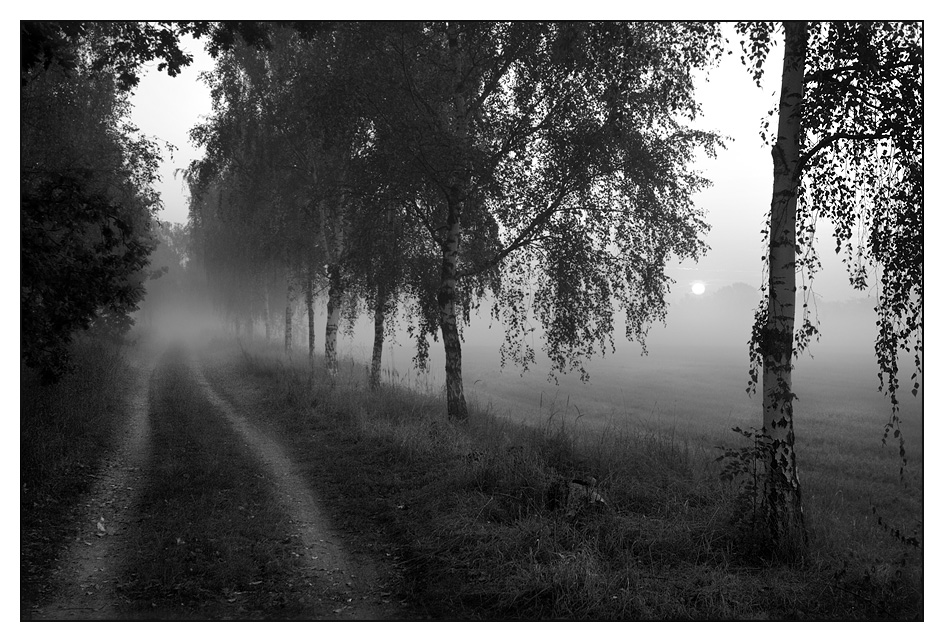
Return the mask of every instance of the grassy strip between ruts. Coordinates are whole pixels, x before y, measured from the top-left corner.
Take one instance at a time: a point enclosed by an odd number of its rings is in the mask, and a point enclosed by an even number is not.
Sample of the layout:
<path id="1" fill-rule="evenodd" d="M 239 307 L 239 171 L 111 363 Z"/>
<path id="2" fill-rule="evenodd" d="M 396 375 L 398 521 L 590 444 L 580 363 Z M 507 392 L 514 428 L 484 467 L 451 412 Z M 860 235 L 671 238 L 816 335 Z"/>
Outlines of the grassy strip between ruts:
<path id="1" fill-rule="evenodd" d="M 671 438 L 620 431 L 580 434 L 565 427 L 515 425 L 477 409 L 468 424 L 459 427 L 443 421 L 442 399 L 387 385 L 373 393 L 365 388 L 360 368 L 333 381 L 318 373 L 310 384 L 304 358 L 287 366 L 276 348 L 256 346 L 241 353 L 218 344 L 211 376 L 223 391 L 232 376 L 252 382 L 258 391 L 255 402 L 244 398 L 232 400 L 273 423 L 342 526 L 395 564 L 402 577 L 402 596 L 419 614 L 438 619 L 586 619 L 707 620 L 730 619 L 911 619 L 923 616 L 922 555 L 890 538 L 876 546 L 816 540 L 816 528 L 809 558 L 798 564 L 773 564 L 750 554 L 750 543 L 730 520 L 736 504 L 732 490 L 718 480 L 717 463 Z M 558 499 L 561 479 L 595 476 L 609 508 L 594 510 L 570 509 Z"/>
<path id="2" fill-rule="evenodd" d="M 310 619 L 320 592 L 299 574 L 301 547 L 290 535 L 291 529 L 270 481 L 225 421 L 203 396 L 185 364 L 182 351 L 171 348 L 153 374 L 151 389 L 151 444 L 148 481 L 141 495 L 139 514 L 130 527 L 119 578 L 117 610 L 120 618 L 151 619 Z"/>
<path id="3" fill-rule="evenodd" d="M 31 608 L 39 603 L 50 588 L 50 573 L 62 548 L 76 536 L 76 506 L 91 487 L 107 456 L 113 452 L 133 377 L 124 348 L 107 340 L 84 334 L 77 337 L 72 350 L 74 370 L 54 385 L 41 386 L 37 373 L 21 366 L 20 387 L 20 471 L 21 619 L 28 619 Z"/>

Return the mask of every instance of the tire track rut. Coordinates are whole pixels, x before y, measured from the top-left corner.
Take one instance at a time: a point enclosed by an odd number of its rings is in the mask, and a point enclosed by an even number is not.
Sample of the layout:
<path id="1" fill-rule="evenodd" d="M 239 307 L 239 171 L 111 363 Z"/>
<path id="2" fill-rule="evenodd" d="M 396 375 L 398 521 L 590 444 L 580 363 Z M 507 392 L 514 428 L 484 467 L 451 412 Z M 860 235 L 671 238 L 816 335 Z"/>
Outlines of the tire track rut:
<path id="1" fill-rule="evenodd" d="M 149 410 L 149 390 L 157 355 L 148 351 L 135 363 L 136 377 L 128 407 L 124 433 L 115 454 L 108 460 L 91 490 L 82 512 L 79 534 L 61 557 L 52 578 L 59 588 L 49 601 L 33 611 L 33 620 L 116 620 L 115 605 L 121 542 L 128 525 L 135 516 L 136 499 L 145 483 L 150 431 Z"/>
<path id="2" fill-rule="evenodd" d="M 135 614 L 117 609 L 123 599 L 119 584 L 129 538 L 128 527 L 133 521 L 144 518 L 139 506 L 142 492 L 148 481 L 152 431 L 159 428 L 151 425 L 151 392 L 158 374 L 157 365 L 164 351 L 145 350 L 134 361 L 136 376 L 123 421 L 125 425 L 119 446 L 106 463 L 81 510 L 80 532 L 62 555 L 52 578 L 56 588 L 47 600 L 31 612 L 34 620 L 102 620 L 135 619 Z M 282 508 L 289 517 L 293 533 L 286 533 L 298 541 L 304 550 L 304 563 L 300 571 L 322 592 L 317 604 L 311 604 L 311 618 L 345 620 L 397 620 L 397 608 L 380 598 L 376 571 L 368 561 L 355 559 L 345 547 L 343 537 L 335 528 L 291 457 L 280 444 L 241 413 L 212 387 L 204 374 L 202 365 L 191 348 L 186 359 L 186 377 L 222 417 L 273 482 Z"/>
<path id="3" fill-rule="evenodd" d="M 212 387 L 195 357 L 190 357 L 190 370 L 205 396 L 223 416 L 256 456 L 263 467 L 271 473 L 278 490 L 278 496 L 305 551 L 306 571 L 312 574 L 312 579 L 334 594 L 339 606 L 331 611 L 335 619 L 368 620 L 390 619 L 394 611 L 372 594 L 376 583 L 376 573 L 369 566 L 356 562 L 343 545 L 343 537 L 332 525 L 320 503 L 291 458 L 277 441 L 264 433 Z"/>

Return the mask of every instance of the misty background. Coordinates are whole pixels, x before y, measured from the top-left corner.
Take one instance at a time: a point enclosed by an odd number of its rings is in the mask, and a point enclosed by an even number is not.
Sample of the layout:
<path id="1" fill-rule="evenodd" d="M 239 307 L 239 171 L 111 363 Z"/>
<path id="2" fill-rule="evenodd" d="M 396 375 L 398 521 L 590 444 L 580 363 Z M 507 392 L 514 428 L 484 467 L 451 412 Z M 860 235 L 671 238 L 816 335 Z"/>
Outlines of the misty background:
<path id="1" fill-rule="evenodd" d="M 640 345 L 626 341 L 618 313 L 614 354 L 598 355 L 585 366 L 591 378 L 584 384 L 575 372 L 549 380 L 550 363 L 543 355 L 540 327 L 531 335 L 538 362 L 525 373 L 512 363 L 502 368 L 499 349 L 504 334 L 499 321 L 491 319 L 487 302 L 463 330 L 463 375 L 470 402 L 516 419 L 555 421 L 569 412 L 568 420 L 654 431 L 671 430 L 717 436 L 735 426 L 757 425 L 760 419 L 760 399 L 748 395 L 748 340 L 763 278 L 761 233 L 769 206 L 772 172 L 769 151 L 763 147 L 759 132 L 776 103 L 779 75 L 768 70 L 765 87 L 757 88 L 741 62 L 733 28 L 726 26 L 732 50 L 696 89 L 705 113 L 695 124 L 731 137 L 716 159 L 702 157 L 697 165 L 713 185 L 694 197 L 711 228 L 706 240 L 712 249 L 700 260 L 667 265 L 667 273 L 674 279 L 666 325 L 654 324 L 647 339 L 648 355 L 642 355 Z M 873 345 L 875 333 L 874 291 L 857 292 L 849 284 L 846 269 L 833 249 L 832 228 L 823 220 L 817 234 L 823 269 L 816 276 L 808 303 L 821 336 L 797 362 L 794 379 L 798 431 L 805 434 L 819 423 L 842 423 L 878 441 L 890 412 L 889 401 L 879 389 Z M 142 131 L 175 148 L 166 154 L 162 170 L 163 221 L 187 223 L 187 192 L 177 171 L 203 155 L 189 141 L 188 130 L 210 112 L 210 98 L 198 74 L 212 68 L 212 60 L 196 41 L 185 39 L 183 44 L 195 59 L 176 79 L 150 68 L 134 93 L 132 118 Z M 386 379 L 438 393 L 443 383 L 443 354 L 439 343 L 431 345 L 429 369 L 423 373 L 411 367 L 415 346 L 402 319 L 395 335 L 386 344 L 383 357 Z M 366 313 L 354 326 L 344 326 L 338 347 L 342 361 L 361 363 L 366 371 L 374 329 Z M 913 448 L 922 440 L 922 388 L 917 399 L 908 393 L 913 360 L 905 354 L 901 364 L 903 429 Z M 324 305 L 316 305 L 316 344 L 321 350 L 324 338 Z M 306 339 L 307 322 L 298 306 L 295 339 L 300 347 Z M 768 59 L 778 64 L 783 54 L 776 48 Z M 693 294 L 694 283 L 704 284 L 704 294 Z"/>

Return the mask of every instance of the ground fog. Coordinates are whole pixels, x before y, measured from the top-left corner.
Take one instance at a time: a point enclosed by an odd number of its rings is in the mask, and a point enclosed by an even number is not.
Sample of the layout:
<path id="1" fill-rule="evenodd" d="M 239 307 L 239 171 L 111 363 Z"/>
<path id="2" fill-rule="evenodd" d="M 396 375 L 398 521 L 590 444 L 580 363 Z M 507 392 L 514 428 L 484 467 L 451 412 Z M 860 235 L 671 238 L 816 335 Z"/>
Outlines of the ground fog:
<path id="1" fill-rule="evenodd" d="M 540 336 L 533 344 L 539 359 L 524 372 L 514 364 L 501 365 L 501 328 L 484 315 L 474 317 L 464 336 L 463 371 L 466 393 L 474 403 L 515 420 L 541 421 L 591 429 L 673 432 L 706 444 L 722 443 L 735 427 L 758 427 L 761 416 L 760 398 L 745 391 L 750 381 L 748 343 L 757 292 L 742 283 L 702 296 L 681 296 L 671 305 L 666 325 L 651 329 L 646 354 L 617 333 L 615 353 L 596 357 L 586 365 L 590 380 L 583 382 L 577 372 L 550 376 L 550 362 L 541 355 Z M 892 406 L 880 387 L 873 347 L 875 314 L 868 298 L 836 302 L 817 301 L 816 309 L 821 335 L 797 361 L 794 379 L 796 424 L 800 446 L 828 437 L 879 448 L 878 456 L 897 455 L 897 448 L 881 448 L 881 440 Z M 386 379 L 435 393 L 442 389 L 444 362 L 441 343 L 431 344 L 428 372 L 413 368 L 414 343 L 402 329 L 383 351 Z M 900 377 L 906 389 L 902 391 L 902 427 L 913 462 L 922 459 L 923 393 L 915 397 L 909 392 L 914 357 L 903 352 Z M 338 347 L 350 363 L 369 363 L 371 329 L 358 323 L 341 341 Z"/>

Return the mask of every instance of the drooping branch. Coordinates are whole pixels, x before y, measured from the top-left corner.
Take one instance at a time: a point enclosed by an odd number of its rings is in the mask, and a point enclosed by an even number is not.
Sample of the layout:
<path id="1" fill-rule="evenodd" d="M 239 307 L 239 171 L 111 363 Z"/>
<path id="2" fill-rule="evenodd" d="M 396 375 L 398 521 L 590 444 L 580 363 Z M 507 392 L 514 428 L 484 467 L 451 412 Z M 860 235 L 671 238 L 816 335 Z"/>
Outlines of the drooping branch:
<path id="1" fill-rule="evenodd" d="M 853 140 L 857 141 L 880 140 L 891 137 L 891 133 L 886 131 L 880 132 L 859 134 L 847 132 L 838 132 L 828 135 L 823 138 L 808 150 L 801 154 L 800 159 L 795 168 L 793 174 L 793 179 L 797 181 L 805 168 L 815 155 L 841 140 Z"/>

